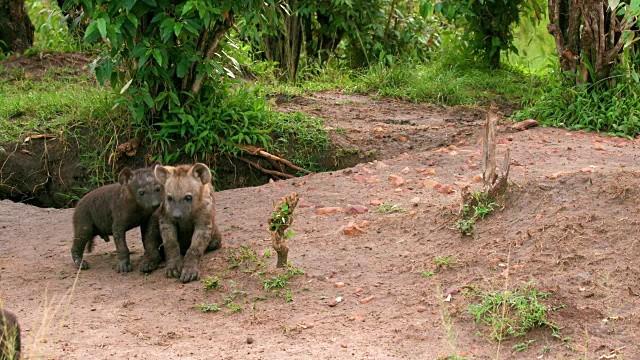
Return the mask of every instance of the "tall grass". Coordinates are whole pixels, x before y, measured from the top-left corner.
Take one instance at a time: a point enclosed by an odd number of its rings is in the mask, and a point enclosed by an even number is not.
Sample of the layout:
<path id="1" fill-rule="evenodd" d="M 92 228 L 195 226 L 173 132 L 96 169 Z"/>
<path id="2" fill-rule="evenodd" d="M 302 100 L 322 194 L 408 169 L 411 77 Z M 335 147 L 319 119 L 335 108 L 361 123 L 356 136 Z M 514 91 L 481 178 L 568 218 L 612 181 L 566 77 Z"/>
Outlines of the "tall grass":
<path id="1" fill-rule="evenodd" d="M 389 96 L 412 102 L 427 102 L 445 105 L 484 105 L 493 101 L 519 103 L 521 99 L 529 97 L 532 92 L 532 84 L 539 82 L 538 77 L 527 73 L 506 64 L 503 69 L 493 69 L 460 57 L 443 55 L 425 62 L 397 59 L 391 64 L 377 64 L 365 69 L 353 70 L 339 64 L 331 63 L 322 69 L 314 68 L 306 68 L 301 71 L 300 79 L 296 85 L 277 82 L 267 77 L 258 78 L 267 92 L 291 95 L 300 95 L 310 92 L 336 89 L 348 93 L 363 93 L 378 96 Z"/>
<path id="2" fill-rule="evenodd" d="M 602 132 L 617 136 L 634 137 L 640 135 L 640 78 L 637 72 L 631 71 L 628 76 L 619 75 L 591 84 L 573 85 L 556 75 L 546 86 L 541 89 L 541 95 L 530 106 L 515 114 L 515 120 L 521 120 L 533 118 L 548 126 L 559 127 L 575 130 L 582 130 Z"/>

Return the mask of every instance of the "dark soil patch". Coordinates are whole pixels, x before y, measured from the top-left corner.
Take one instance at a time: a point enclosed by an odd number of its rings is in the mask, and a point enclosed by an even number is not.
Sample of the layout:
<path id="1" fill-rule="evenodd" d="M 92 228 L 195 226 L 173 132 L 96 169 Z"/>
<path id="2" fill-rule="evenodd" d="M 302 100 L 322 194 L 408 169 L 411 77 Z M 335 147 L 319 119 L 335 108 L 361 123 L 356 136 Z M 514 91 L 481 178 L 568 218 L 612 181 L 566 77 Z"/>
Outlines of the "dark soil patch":
<path id="1" fill-rule="evenodd" d="M 66 69 L 65 73 L 60 73 L 61 76 L 73 76 L 82 73 L 89 73 L 87 65 L 92 61 L 90 57 L 84 54 L 76 53 L 57 53 L 55 54 L 43 54 L 28 56 L 11 56 L 1 64 L 5 69 L 4 74 L 0 74 L 0 78 L 5 77 L 18 77 L 27 76 L 35 80 L 39 79 L 43 74 L 54 69 Z"/>

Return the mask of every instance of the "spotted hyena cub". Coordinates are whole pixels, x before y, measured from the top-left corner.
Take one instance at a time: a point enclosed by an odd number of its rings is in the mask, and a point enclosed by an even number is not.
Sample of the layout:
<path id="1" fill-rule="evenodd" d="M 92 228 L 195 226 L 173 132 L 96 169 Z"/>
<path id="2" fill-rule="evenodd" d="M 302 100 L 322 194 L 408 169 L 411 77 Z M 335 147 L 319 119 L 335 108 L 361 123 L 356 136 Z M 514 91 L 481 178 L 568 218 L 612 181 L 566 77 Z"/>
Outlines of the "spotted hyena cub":
<path id="1" fill-rule="evenodd" d="M 157 212 L 158 225 L 167 260 L 166 271 L 166 276 L 179 278 L 184 283 L 200 279 L 200 262 L 204 252 L 208 250 L 217 250 L 221 245 L 221 234 L 216 224 L 215 215 L 214 189 L 211 183 L 212 177 L 209 168 L 204 164 L 198 163 L 194 165 L 181 165 L 177 167 L 169 167 L 157 166 L 154 172 L 159 183 L 164 185 L 165 190 L 163 203 Z"/>
<path id="2" fill-rule="evenodd" d="M 4 360 L 5 359 L 20 359 L 21 346 L 20 329 L 16 316 L 10 312 L 0 307 L 0 359 Z"/>
<path id="3" fill-rule="evenodd" d="M 119 261 L 117 272 L 130 272 L 132 268 L 130 262 L 130 256 L 125 237 L 127 231 L 140 225 L 143 239 L 151 216 L 161 203 L 163 192 L 162 184 L 158 183 L 154 174 L 154 169 L 160 165 L 154 164 L 154 166 L 133 171 L 127 167 L 119 173 L 118 183 L 107 185 L 92 191 L 83 197 L 76 206 L 73 217 L 74 237 L 71 253 L 75 266 L 84 269 L 88 269 L 89 265 L 83 258 L 85 247 L 90 253 L 93 245 L 93 237 L 98 236 L 109 242 L 109 235 L 113 235 Z M 148 263 L 153 260 L 149 258 L 146 247 L 141 265 L 141 269 L 148 267 Z"/>

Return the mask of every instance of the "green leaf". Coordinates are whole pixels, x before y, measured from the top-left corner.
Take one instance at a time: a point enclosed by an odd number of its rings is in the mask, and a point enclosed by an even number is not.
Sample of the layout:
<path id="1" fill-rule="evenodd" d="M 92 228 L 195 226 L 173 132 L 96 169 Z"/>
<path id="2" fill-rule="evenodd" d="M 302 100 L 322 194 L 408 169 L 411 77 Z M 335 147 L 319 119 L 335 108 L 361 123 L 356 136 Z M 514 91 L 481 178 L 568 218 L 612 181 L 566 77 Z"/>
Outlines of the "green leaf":
<path id="1" fill-rule="evenodd" d="M 183 25 L 181 22 L 176 22 L 174 25 L 174 32 L 177 38 L 180 35 Z"/>
<path id="2" fill-rule="evenodd" d="M 85 41 L 89 42 L 92 40 L 88 40 L 94 37 L 97 38 L 97 31 L 98 31 L 97 27 L 97 23 L 95 20 L 90 22 L 85 31 L 84 40 Z"/>
<path id="3" fill-rule="evenodd" d="M 136 2 L 136 0 L 125 0 L 124 7 L 124 8 L 126 11 L 127 12 L 131 11 Z M 137 22 L 136 25 L 137 27 Z M 128 13 L 127 15 L 129 15 Z"/>
<path id="4" fill-rule="evenodd" d="M 100 18 L 96 20 L 98 31 L 99 29 L 100 34 L 103 38 L 107 37 L 106 24 L 106 22 L 104 18 Z"/>
<path id="5" fill-rule="evenodd" d="M 188 60 L 184 60 L 177 64 L 176 74 L 179 78 L 183 78 L 187 71 L 188 71 L 190 63 Z"/>
<path id="6" fill-rule="evenodd" d="M 127 17 L 135 27 L 137 27 L 139 23 L 137 17 L 133 14 L 129 13 L 128 12 Z"/>
<path id="7" fill-rule="evenodd" d="M 148 91 L 147 89 L 143 90 L 142 97 L 143 100 L 149 108 L 153 108 L 154 106 L 154 102 L 151 96 Z"/>
<path id="8" fill-rule="evenodd" d="M 142 56 L 141 56 L 138 61 L 138 69 L 141 69 L 144 65 L 148 59 L 150 55 L 146 54 Z"/>
<path id="9" fill-rule="evenodd" d="M 152 54 L 154 58 L 158 64 L 158 65 L 162 66 L 163 62 L 162 63 L 162 59 L 163 61 L 161 53 L 159 49 L 153 49 L 152 52 Z"/>

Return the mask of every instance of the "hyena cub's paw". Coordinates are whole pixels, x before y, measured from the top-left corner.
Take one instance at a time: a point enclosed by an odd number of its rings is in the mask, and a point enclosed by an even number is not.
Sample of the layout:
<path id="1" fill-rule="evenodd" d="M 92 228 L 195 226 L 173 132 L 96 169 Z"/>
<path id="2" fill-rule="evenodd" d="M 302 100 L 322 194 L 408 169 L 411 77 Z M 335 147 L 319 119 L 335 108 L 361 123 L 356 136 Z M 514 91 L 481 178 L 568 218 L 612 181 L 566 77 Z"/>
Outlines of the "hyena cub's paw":
<path id="1" fill-rule="evenodd" d="M 143 258 L 140 264 L 140 272 L 145 273 L 149 273 L 156 269 L 158 266 L 158 261 L 152 259 L 148 257 L 143 257 Z"/>
<path id="2" fill-rule="evenodd" d="M 87 261 L 83 260 L 75 260 L 74 263 L 77 269 L 78 268 L 82 270 L 86 270 L 89 269 L 89 265 Z"/>
<path id="3" fill-rule="evenodd" d="M 129 259 L 125 259 L 127 260 L 121 260 L 118 265 L 117 271 L 119 272 L 117 273 L 123 273 L 130 272 L 132 271 L 132 267 Z"/>
<path id="4" fill-rule="evenodd" d="M 196 281 L 200 279 L 200 275 L 199 268 L 198 266 L 186 266 L 182 271 L 180 278 L 181 283 L 187 283 L 192 281 Z"/>
<path id="5" fill-rule="evenodd" d="M 172 262 L 168 262 L 167 265 L 166 270 L 165 272 L 167 277 L 172 278 L 180 278 L 180 276 L 183 270 L 183 266 L 182 261 L 176 261 Z"/>

